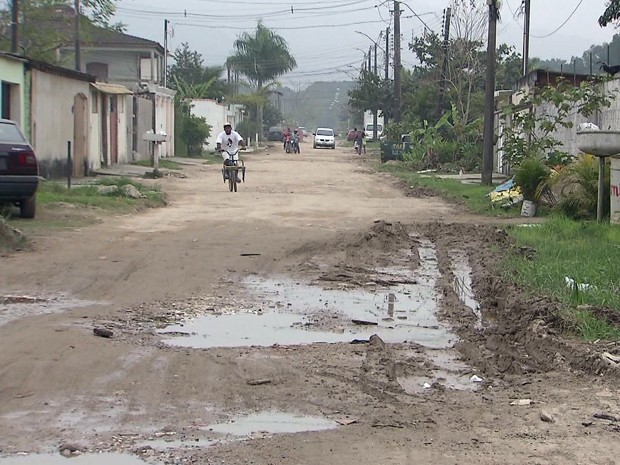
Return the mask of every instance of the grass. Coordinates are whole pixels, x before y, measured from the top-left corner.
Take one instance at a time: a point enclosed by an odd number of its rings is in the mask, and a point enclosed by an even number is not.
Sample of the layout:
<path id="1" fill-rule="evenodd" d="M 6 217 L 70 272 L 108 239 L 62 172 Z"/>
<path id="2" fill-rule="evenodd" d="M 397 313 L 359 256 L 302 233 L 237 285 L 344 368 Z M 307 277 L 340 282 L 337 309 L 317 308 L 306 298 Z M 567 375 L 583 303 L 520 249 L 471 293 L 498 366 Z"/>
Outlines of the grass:
<path id="1" fill-rule="evenodd" d="M 510 217 L 515 217 L 520 215 L 520 210 L 516 207 L 506 210 L 493 205 L 489 200 L 487 195 L 492 189 L 491 187 L 478 184 L 464 184 L 458 180 L 450 179 L 443 179 L 435 175 L 423 175 L 409 170 L 405 164 L 380 164 L 377 169 L 380 171 L 389 173 L 405 181 L 411 186 L 427 188 L 434 190 L 440 195 L 448 199 L 465 203 L 470 211 L 479 214 L 491 216 Z"/>
<path id="2" fill-rule="evenodd" d="M 160 169 L 177 170 L 181 170 L 182 169 L 181 165 L 177 162 L 169 160 L 164 159 L 160 159 L 158 162 Z M 151 167 L 153 163 L 149 160 L 140 160 L 132 163 L 134 165 L 142 166 L 147 167 Z"/>
<path id="3" fill-rule="evenodd" d="M 590 222 L 576 222 L 564 217 L 552 217 L 542 225 L 530 228 L 514 227 L 510 230 L 518 245 L 530 247 L 536 250 L 535 259 L 529 260 L 515 254 L 510 254 L 502 261 L 502 272 L 505 278 L 518 284 L 535 293 L 551 295 L 563 303 L 566 310 L 564 317 L 576 327 L 585 339 L 620 339 L 620 330 L 597 318 L 584 305 L 600 306 L 620 311 L 620 226 Z M 566 284 L 566 277 L 574 280 L 576 284 L 590 284 L 590 289 L 585 290 Z"/>
<path id="4" fill-rule="evenodd" d="M 155 187 L 147 187 L 126 177 L 100 178 L 95 184 L 74 186 L 70 191 L 64 184 L 56 182 L 48 182 L 41 184 L 37 194 L 37 206 L 44 206 L 56 203 L 67 203 L 87 207 L 95 207 L 109 211 L 130 211 L 142 206 L 149 207 L 158 207 L 166 204 L 165 194 Z M 97 190 L 99 186 L 112 186 L 116 186 L 120 189 L 126 185 L 133 185 L 145 197 L 139 199 L 129 198 L 119 191 L 108 194 L 100 194 Z"/>

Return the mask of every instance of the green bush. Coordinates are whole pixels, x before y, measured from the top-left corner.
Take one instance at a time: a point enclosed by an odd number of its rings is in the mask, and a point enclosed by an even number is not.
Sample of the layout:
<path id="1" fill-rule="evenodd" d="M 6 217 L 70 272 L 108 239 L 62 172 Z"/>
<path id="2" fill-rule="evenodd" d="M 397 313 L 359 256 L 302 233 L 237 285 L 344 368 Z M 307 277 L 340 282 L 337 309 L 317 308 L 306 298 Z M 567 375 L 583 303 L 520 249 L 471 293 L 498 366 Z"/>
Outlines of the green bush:
<path id="1" fill-rule="evenodd" d="M 525 200 L 537 202 L 540 197 L 540 192 L 539 187 L 546 184 L 550 174 L 550 170 L 540 158 L 536 157 L 529 157 L 520 164 L 515 174 L 515 184 L 520 187 Z"/>

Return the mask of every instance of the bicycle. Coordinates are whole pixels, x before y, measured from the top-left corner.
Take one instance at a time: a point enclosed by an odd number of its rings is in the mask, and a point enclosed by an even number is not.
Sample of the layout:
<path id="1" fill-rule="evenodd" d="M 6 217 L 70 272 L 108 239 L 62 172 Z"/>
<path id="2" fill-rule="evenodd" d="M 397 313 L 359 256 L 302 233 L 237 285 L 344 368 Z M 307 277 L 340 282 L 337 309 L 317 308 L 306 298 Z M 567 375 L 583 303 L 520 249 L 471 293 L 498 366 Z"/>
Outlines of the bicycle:
<path id="1" fill-rule="evenodd" d="M 235 159 L 238 154 L 239 150 L 237 150 L 233 153 L 231 153 L 226 150 L 221 151 L 228 154 L 228 159 L 225 160 L 222 170 L 223 179 L 226 184 L 228 180 L 229 192 L 237 192 L 238 188 L 237 186 L 239 182 L 245 182 L 245 165 L 243 160 Z M 239 171 L 241 171 L 241 178 L 239 178 Z"/>

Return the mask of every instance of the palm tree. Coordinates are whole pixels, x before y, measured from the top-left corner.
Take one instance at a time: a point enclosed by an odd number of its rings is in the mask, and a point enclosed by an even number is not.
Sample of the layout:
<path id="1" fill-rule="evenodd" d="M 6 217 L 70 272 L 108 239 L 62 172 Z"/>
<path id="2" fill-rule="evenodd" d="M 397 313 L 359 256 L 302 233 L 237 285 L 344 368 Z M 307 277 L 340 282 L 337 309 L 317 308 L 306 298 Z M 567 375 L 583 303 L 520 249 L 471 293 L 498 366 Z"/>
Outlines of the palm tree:
<path id="1" fill-rule="evenodd" d="M 295 68 L 297 64 L 289 49 L 285 39 L 265 26 L 259 20 L 256 30 L 252 33 L 243 32 L 233 44 L 235 52 L 227 61 L 227 65 L 230 69 L 243 75 L 247 78 L 256 98 L 257 111 L 262 139 L 263 119 L 263 108 L 267 98 L 267 90 L 277 87 L 276 78 Z"/>

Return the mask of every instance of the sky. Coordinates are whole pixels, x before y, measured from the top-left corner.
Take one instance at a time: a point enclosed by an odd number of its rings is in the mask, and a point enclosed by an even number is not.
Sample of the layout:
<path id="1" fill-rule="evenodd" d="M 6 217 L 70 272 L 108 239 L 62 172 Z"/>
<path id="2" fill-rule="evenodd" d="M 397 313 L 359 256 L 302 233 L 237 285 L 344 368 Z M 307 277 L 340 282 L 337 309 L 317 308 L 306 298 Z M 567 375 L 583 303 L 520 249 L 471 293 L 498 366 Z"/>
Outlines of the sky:
<path id="1" fill-rule="evenodd" d="M 126 24 L 126 33 L 164 43 L 164 19 L 170 20 L 168 47 L 172 51 L 186 41 L 192 50 L 202 53 L 206 65 L 222 65 L 233 52 L 233 42 L 243 31 L 252 32 L 260 18 L 267 27 L 274 30 L 286 40 L 299 66 L 279 80 L 284 84 L 296 90 L 316 81 L 352 80 L 356 78 L 368 48 L 375 40 L 381 48 L 385 47 L 384 31 L 389 27 L 393 32 L 393 1 L 375 0 L 240 0 L 119 0 L 116 20 Z M 555 58 L 569 59 L 573 56 L 579 56 L 592 45 L 610 42 L 616 31 L 611 25 L 603 29 L 596 23 L 608 0 L 531 0 L 530 56 L 546 59 Z M 407 0 L 401 2 L 402 63 L 406 68 L 416 64 L 416 59 L 407 46 L 413 36 L 423 33 L 425 27 L 441 34 L 443 10 L 456 0 Z M 523 18 L 519 14 L 521 0 L 503 0 L 497 31 L 497 43 L 506 43 L 521 51 L 523 46 Z M 611 58 L 613 64 L 620 63 L 620 57 Z M 379 50 L 379 69 L 384 58 Z M 479 4 L 486 4 L 486 0 L 473 0 Z"/>

